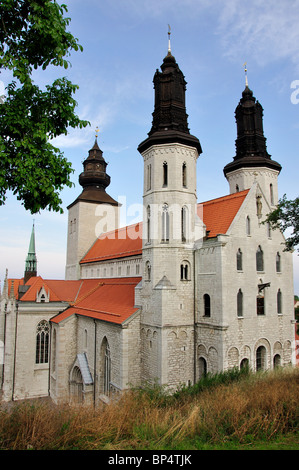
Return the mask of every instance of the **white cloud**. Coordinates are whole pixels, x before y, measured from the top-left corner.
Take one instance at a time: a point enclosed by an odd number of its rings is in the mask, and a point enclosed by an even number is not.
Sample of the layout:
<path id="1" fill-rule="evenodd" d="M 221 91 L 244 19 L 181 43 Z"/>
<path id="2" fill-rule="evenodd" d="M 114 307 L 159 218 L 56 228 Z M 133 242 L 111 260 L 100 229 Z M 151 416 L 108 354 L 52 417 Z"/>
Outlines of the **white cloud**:
<path id="1" fill-rule="evenodd" d="M 265 65 L 273 60 L 282 59 L 290 59 L 296 66 L 299 61 L 299 51 L 298 47 L 299 39 L 299 31 L 298 27 L 299 17 L 298 1 L 280 2 L 276 0 L 267 0 L 263 2 L 259 0 L 253 0 L 250 2 L 243 2 L 239 0 L 231 0 L 223 5 L 219 17 L 218 33 L 221 37 L 226 56 L 233 58 L 245 54 L 249 55 L 253 58 L 261 65 Z"/>

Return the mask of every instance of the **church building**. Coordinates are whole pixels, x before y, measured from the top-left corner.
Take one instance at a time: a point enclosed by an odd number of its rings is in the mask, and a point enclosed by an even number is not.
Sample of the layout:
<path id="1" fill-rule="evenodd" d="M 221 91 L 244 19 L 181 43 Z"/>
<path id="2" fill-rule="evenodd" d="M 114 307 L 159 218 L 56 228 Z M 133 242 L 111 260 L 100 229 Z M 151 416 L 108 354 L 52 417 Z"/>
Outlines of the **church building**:
<path id="1" fill-rule="evenodd" d="M 237 131 L 235 158 L 224 167 L 224 175 L 228 182 L 229 194 L 201 203 L 197 198 L 196 163 L 202 152 L 200 141 L 190 133 L 185 103 L 186 81 L 171 51 L 169 40 L 168 53 L 153 78 L 155 98 L 152 125 L 147 137 L 137 147 L 144 162 L 143 185 L 143 219 L 140 223 L 119 227 L 119 203 L 106 192 L 110 182 L 105 159 L 96 139 L 83 164 L 83 171 L 78 178 L 83 191 L 68 208 L 67 247 L 65 280 L 47 280 L 38 275 L 33 229 L 23 279 L 11 279 L 6 275 L 0 302 L 0 337 L 3 358 L 0 370 L 1 398 L 6 401 L 50 396 L 54 402 L 69 401 L 96 405 L 131 387 L 146 384 L 162 384 L 173 390 L 183 384 L 194 384 L 206 373 L 215 373 L 235 367 L 248 367 L 255 371 L 295 365 L 295 333 L 292 254 L 284 251 L 284 237 L 279 230 L 272 231 L 264 222 L 266 216 L 278 204 L 278 177 L 282 167 L 268 153 L 263 128 L 263 109 L 246 82 L 244 91 L 235 112 Z"/>

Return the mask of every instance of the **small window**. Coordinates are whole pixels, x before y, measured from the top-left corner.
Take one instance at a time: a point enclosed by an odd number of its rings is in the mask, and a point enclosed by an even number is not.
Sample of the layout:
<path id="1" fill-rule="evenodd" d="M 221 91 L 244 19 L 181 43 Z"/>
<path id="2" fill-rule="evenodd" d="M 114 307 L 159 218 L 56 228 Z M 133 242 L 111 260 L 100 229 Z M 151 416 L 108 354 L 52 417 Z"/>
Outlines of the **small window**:
<path id="1" fill-rule="evenodd" d="M 263 252 L 261 246 L 259 246 L 256 253 L 256 270 L 262 272 L 260 271 L 264 271 L 264 265 Z"/>
<path id="2" fill-rule="evenodd" d="M 270 201 L 271 205 L 274 205 L 274 201 L 273 186 L 271 182 L 270 187 Z"/>
<path id="3" fill-rule="evenodd" d="M 151 239 L 151 215 L 150 206 L 148 206 L 147 209 L 147 242 L 150 243 Z"/>
<path id="4" fill-rule="evenodd" d="M 277 293 L 277 313 L 280 314 L 282 313 L 282 294 L 280 288 Z"/>
<path id="5" fill-rule="evenodd" d="M 180 279 L 183 280 L 190 280 L 190 266 L 188 262 L 186 261 L 185 261 L 181 264 L 180 271 Z"/>
<path id="6" fill-rule="evenodd" d="M 147 190 L 150 190 L 151 188 L 151 165 L 150 163 L 147 167 Z"/>
<path id="7" fill-rule="evenodd" d="M 169 241 L 169 214 L 168 205 L 166 204 L 164 204 L 162 208 L 162 242 L 166 242 L 165 243 Z"/>
<path id="8" fill-rule="evenodd" d="M 257 298 L 257 315 L 264 315 L 265 313 L 265 306 L 264 297 L 260 295 Z"/>
<path id="9" fill-rule="evenodd" d="M 211 316 L 211 307 L 210 296 L 208 294 L 204 294 L 204 298 L 203 296 L 204 302 L 204 316 L 209 317 Z"/>
<path id="10" fill-rule="evenodd" d="M 247 236 L 251 235 L 251 229 L 250 218 L 251 217 L 247 216 L 246 221 L 246 232 Z"/>
<path id="11" fill-rule="evenodd" d="M 167 162 L 164 162 L 163 165 L 163 187 L 166 187 L 168 184 L 168 166 Z"/>
<path id="12" fill-rule="evenodd" d="M 243 267 L 243 257 L 241 249 L 239 248 L 238 250 L 236 259 L 237 263 L 237 269 L 238 271 L 242 271 Z"/>
<path id="13" fill-rule="evenodd" d="M 279 252 L 277 252 L 276 257 L 276 272 L 281 272 L 281 257 Z"/>
<path id="14" fill-rule="evenodd" d="M 242 317 L 243 315 L 243 294 L 241 289 L 239 289 L 237 296 L 237 315 L 238 317 Z"/>
<path id="15" fill-rule="evenodd" d="M 186 163 L 183 163 L 182 168 L 182 185 L 185 189 L 187 186 L 187 170 Z"/>

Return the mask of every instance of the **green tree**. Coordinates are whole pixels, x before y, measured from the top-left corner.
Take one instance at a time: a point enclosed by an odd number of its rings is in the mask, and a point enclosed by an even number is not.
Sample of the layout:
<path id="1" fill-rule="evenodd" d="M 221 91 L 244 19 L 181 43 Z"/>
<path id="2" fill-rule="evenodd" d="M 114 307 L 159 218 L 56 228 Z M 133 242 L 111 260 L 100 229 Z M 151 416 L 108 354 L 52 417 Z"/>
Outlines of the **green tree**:
<path id="1" fill-rule="evenodd" d="M 296 247 L 299 252 L 298 244 L 299 246 L 299 197 L 293 200 L 288 200 L 285 193 L 284 195 L 279 201 L 277 206 L 275 210 L 268 214 L 266 219 L 264 223 L 268 222 L 273 229 L 279 229 L 283 232 L 285 232 L 289 229 L 292 229 L 292 232 L 287 237 L 285 243 L 285 251 L 293 251 Z"/>
<path id="2" fill-rule="evenodd" d="M 32 76 L 34 70 L 45 70 L 50 66 L 69 68 L 68 59 L 72 51 L 83 51 L 82 47 L 67 29 L 71 19 L 63 16 L 67 9 L 65 4 L 60 5 L 54 0 L 2 0 L 0 6 L 0 71 L 9 70 L 12 75 L 11 81 L 6 88 L 5 100 L 3 96 L 0 105 L 0 206 L 5 203 L 7 191 L 11 190 L 32 214 L 44 209 L 62 212 L 59 192 L 66 186 L 72 187 L 71 179 L 72 167 L 60 150 L 51 144 L 51 139 L 67 132 L 67 128 L 86 127 L 89 123 L 81 119 L 75 114 L 76 102 L 73 96 L 78 87 L 65 78 L 58 78 L 41 90 L 33 81 Z"/>

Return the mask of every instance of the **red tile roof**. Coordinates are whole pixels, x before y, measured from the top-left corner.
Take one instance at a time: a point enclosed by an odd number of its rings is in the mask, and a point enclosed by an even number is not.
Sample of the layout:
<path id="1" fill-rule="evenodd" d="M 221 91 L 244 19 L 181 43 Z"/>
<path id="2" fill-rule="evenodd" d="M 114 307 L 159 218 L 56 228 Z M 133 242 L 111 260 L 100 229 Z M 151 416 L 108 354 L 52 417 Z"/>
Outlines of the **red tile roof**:
<path id="1" fill-rule="evenodd" d="M 201 218 L 206 226 L 207 234 L 207 238 L 213 238 L 220 234 L 226 234 L 230 226 L 249 191 L 250 190 L 245 190 L 215 199 L 198 204 L 197 214 Z"/>
<path id="2" fill-rule="evenodd" d="M 135 290 L 136 285 L 141 281 L 140 277 L 136 278 L 97 279 L 97 283 L 91 291 L 79 298 L 75 304 L 50 320 L 54 323 L 58 323 L 74 314 L 85 316 L 117 324 L 121 324 L 134 313 L 139 309 L 134 306 Z"/>
<path id="3" fill-rule="evenodd" d="M 138 223 L 115 230 L 101 235 L 81 261 L 82 264 L 86 263 L 126 257 L 137 255 L 141 255 L 142 251 L 142 223 Z"/>

